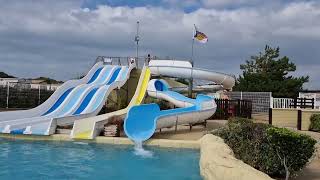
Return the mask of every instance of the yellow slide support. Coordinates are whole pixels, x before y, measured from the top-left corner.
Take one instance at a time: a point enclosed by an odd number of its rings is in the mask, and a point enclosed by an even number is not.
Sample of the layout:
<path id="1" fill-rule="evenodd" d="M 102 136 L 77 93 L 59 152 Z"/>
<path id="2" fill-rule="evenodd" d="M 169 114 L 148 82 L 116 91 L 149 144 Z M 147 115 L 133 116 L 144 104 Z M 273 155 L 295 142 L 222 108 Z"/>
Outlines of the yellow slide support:
<path id="1" fill-rule="evenodd" d="M 102 128 L 105 123 L 107 123 L 108 119 L 117 116 L 125 115 L 127 112 L 132 106 L 141 104 L 145 96 L 148 84 L 149 81 L 151 76 L 151 72 L 149 68 L 146 66 L 144 66 L 141 73 L 137 87 L 135 93 L 127 107 L 123 109 L 109 113 L 93 117 L 83 119 L 75 121 L 72 132 L 71 133 L 71 137 L 75 139 L 93 139 L 96 135 L 96 131 Z"/>

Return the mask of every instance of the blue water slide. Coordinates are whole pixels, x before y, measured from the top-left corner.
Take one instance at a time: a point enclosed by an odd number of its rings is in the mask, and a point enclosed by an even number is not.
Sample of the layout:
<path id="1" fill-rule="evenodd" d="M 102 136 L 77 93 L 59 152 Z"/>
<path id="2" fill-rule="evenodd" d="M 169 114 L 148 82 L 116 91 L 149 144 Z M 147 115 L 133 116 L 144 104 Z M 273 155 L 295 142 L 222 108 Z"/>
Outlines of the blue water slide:
<path id="1" fill-rule="evenodd" d="M 87 84 L 91 84 L 92 83 L 96 80 L 103 68 L 102 67 L 100 68 L 96 71 L 92 77 L 88 82 Z"/>
<path id="2" fill-rule="evenodd" d="M 89 105 L 91 106 L 89 107 L 87 107 L 86 111 L 89 112 L 91 112 L 97 109 L 103 102 L 104 101 L 105 101 L 104 97 L 107 92 L 109 88 L 109 85 L 107 85 L 103 87 L 103 89 L 100 88 L 99 93 L 98 91 L 96 95 L 95 96 L 95 101 Z M 126 66 L 125 68 L 121 73 L 121 75 L 119 74 L 120 79 L 118 80 L 125 81 L 126 78 L 129 72 L 129 70 Z"/>
<path id="3" fill-rule="evenodd" d="M 73 114 L 73 115 L 77 115 L 81 113 L 87 106 L 94 95 L 98 89 L 99 88 L 94 88 L 94 89 L 90 91 L 83 101 L 79 107 Z"/>
<path id="4" fill-rule="evenodd" d="M 110 66 L 113 70 L 108 73 L 107 68 L 100 63 L 95 65 L 95 68 L 85 78 L 81 83 L 71 82 L 75 84 L 73 87 L 65 88 L 59 96 L 56 96 L 54 101 L 44 110 L 46 113 L 41 113 L 37 116 L 17 119 L 10 121 L 10 123 L 4 122 L 0 123 L 0 130 L 2 133 L 27 134 L 49 135 L 54 133 L 56 126 L 66 123 L 69 123 L 79 118 L 81 116 L 71 116 L 74 115 L 78 115 L 87 113 L 91 113 L 100 107 L 103 102 L 107 92 L 112 89 L 123 85 L 124 84 L 130 69 L 135 66 L 126 67 Z M 89 116 L 95 115 L 94 112 L 93 114 L 89 114 Z"/>
<path id="5" fill-rule="evenodd" d="M 119 68 L 116 69 L 112 76 L 107 84 L 108 85 L 112 84 L 117 78 L 121 70 L 120 66 Z"/>
<path id="6" fill-rule="evenodd" d="M 167 120 L 176 119 L 180 116 L 184 116 L 188 118 L 190 123 L 194 122 L 196 119 L 207 118 L 208 114 L 209 114 L 209 118 L 216 110 L 211 110 L 216 107 L 213 98 L 209 96 L 199 94 L 196 99 L 191 99 L 184 96 L 176 92 L 170 91 L 168 85 L 162 80 L 151 80 L 148 86 L 148 90 L 148 94 L 157 98 L 166 97 L 166 99 L 170 99 L 173 103 L 179 101 L 183 102 L 187 102 L 191 104 L 190 106 L 167 110 L 161 110 L 157 104 L 149 104 L 134 106 L 129 110 L 125 119 L 124 128 L 126 134 L 131 140 L 141 142 L 149 139 L 154 133 L 156 129 L 159 120 L 167 118 Z M 205 112 L 207 114 L 202 116 L 199 114 L 195 114 L 199 117 L 194 117 L 193 113 L 197 113 L 201 113 Z M 157 92 L 154 95 L 150 92 Z M 208 101 L 210 104 L 205 105 Z M 170 124 L 175 124 L 175 121 Z M 206 112 L 211 111 L 208 113 Z"/>
<path id="7" fill-rule="evenodd" d="M 107 66 L 103 69 L 105 69 L 103 73 L 95 82 L 95 84 L 101 84 L 105 83 L 105 82 L 108 78 L 114 67 L 115 66 Z"/>
<path id="8" fill-rule="evenodd" d="M 84 99 L 79 107 L 73 114 L 74 115 L 78 115 L 82 113 L 86 108 L 90 102 L 92 98 L 95 94 L 99 88 L 94 88 L 94 89 L 89 92 L 91 93 L 88 93 L 88 94 Z M 113 73 L 111 77 L 107 83 L 107 85 L 109 85 L 113 83 L 117 78 L 120 72 L 121 68 L 119 66 Z"/>
<path id="9" fill-rule="evenodd" d="M 192 106 L 190 107 L 173 109 L 160 111 L 159 105 L 155 104 L 143 104 L 145 105 L 134 106 L 130 109 L 125 120 L 124 129 L 127 136 L 132 140 L 138 142 L 144 141 L 149 139 L 154 133 L 156 129 L 157 121 L 160 117 L 164 116 L 180 114 L 190 112 L 192 112 L 196 110 L 196 106 Z"/>
<path id="10" fill-rule="evenodd" d="M 73 93 L 72 95 L 63 107 L 64 108 L 60 108 L 60 110 L 53 115 L 56 117 L 63 116 L 69 111 L 78 103 L 81 98 L 81 96 L 85 94 L 87 90 L 93 87 L 93 85 L 90 86 L 86 85 L 82 85 L 82 86 L 75 88 L 72 93 Z M 111 66 L 106 66 L 104 71 L 101 75 L 95 82 L 94 84 L 101 85 L 106 81 L 111 72 L 112 68 Z"/>
<path id="11" fill-rule="evenodd" d="M 122 81 L 126 80 L 129 70 L 130 69 L 126 67 L 124 71 L 123 70 L 122 75 L 120 79 Z"/>
<path id="12" fill-rule="evenodd" d="M 88 88 L 88 87 L 83 86 L 85 87 L 78 88 L 76 92 L 74 92 L 71 98 L 63 108 L 60 108 L 60 111 L 54 113 L 54 115 L 58 117 L 64 114 L 70 110 L 78 101 Z"/>
<path id="13" fill-rule="evenodd" d="M 48 111 L 43 114 L 42 116 L 44 116 L 52 112 L 58 108 L 70 93 L 74 88 L 71 88 L 69 89 L 62 94 L 59 98 Z"/>
<path id="14" fill-rule="evenodd" d="M 64 101 L 74 88 L 69 88 L 71 89 L 66 90 L 51 107 L 50 109 L 43 114 L 41 115 L 43 116 L 47 115 L 51 113 L 57 109 Z M 103 68 L 104 67 L 99 67 L 101 68 L 98 68 L 91 78 L 87 83 L 88 84 L 89 84 L 95 81 L 99 75 L 101 71 Z"/>

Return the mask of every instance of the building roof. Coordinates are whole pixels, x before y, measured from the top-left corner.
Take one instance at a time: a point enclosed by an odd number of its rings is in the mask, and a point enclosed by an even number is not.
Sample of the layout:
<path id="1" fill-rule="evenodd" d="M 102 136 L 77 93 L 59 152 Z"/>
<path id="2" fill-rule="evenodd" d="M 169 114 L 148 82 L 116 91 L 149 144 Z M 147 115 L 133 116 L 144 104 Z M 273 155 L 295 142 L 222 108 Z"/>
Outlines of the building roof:
<path id="1" fill-rule="evenodd" d="M 320 90 L 303 90 L 305 91 L 300 91 L 300 93 L 320 93 Z"/>

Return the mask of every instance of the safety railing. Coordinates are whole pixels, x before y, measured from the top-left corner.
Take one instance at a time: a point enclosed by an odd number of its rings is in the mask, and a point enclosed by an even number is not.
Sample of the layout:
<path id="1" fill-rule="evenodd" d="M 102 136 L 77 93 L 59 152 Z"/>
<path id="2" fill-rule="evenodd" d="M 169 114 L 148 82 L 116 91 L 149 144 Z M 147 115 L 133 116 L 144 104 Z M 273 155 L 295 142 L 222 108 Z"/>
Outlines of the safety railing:
<path id="1" fill-rule="evenodd" d="M 111 56 L 98 56 L 96 59 L 95 63 L 99 62 L 103 62 L 104 64 L 117 65 L 128 66 L 133 62 L 131 61 L 135 61 L 137 68 L 139 68 L 141 69 L 144 65 L 148 63 L 148 58 L 151 59 L 151 57 L 129 57 Z"/>
<path id="2" fill-rule="evenodd" d="M 273 103 L 272 101 L 273 106 L 270 108 L 278 108 L 282 109 L 295 108 L 303 108 L 301 109 L 309 108 L 314 109 L 315 107 L 315 102 L 314 98 L 293 98 L 295 99 L 289 98 L 272 98 Z"/>
<path id="3" fill-rule="evenodd" d="M 294 102 L 294 99 L 290 98 L 272 98 L 272 102 L 273 106 L 272 108 L 279 108 L 283 109 L 292 108 L 290 105 Z"/>

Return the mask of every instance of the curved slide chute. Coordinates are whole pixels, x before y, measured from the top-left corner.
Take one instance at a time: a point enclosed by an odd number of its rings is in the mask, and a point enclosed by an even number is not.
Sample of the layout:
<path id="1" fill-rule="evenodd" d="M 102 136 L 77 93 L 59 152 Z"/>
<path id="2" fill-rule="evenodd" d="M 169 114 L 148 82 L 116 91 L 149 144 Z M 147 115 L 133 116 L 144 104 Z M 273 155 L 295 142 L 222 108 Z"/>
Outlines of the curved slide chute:
<path id="1" fill-rule="evenodd" d="M 54 133 L 56 125 L 65 122 L 72 123 L 76 120 L 86 117 L 95 116 L 101 109 L 110 92 L 114 89 L 123 86 L 129 77 L 132 69 L 136 67 L 135 61 L 131 61 L 129 67 L 125 66 L 116 66 L 106 65 L 100 68 L 95 72 L 87 83 L 68 89 L 44 114 L 36 117 L 19 119 L 0 122 L 0 129 L 2 128 L 2 133 L 16 133 L 46 135 Z"/>
<path id="2" fill-rule="evenodd" d="M 212 116 L 215 112 L 217 106 L 213 98 L 209 96 L 199 94 L 195 99 L 191 99 L 184 96 L 178 93 L 169 90 L 169 85 L 163 80 L 154 79 L 149 82 L 147 91 L 149 96 L 157 98 L 166 100 L 172 103 L 179 108 L 161 111 L 157 104 L 146 104 L 132 107 L 127 114 L 124 125 L 124 129 L 127 136 L 132 140 L 136 142 L 139 142 L 147 140 L 152 136 L 157 128 L 171 127 L 178 124 L 192 124 L 196 123 L 201 122 Z"/>
<path id="3" fill-rule="evenodd" d="M 206 69 L 194 68 L 191 63 L 187 61 L 169 60 L 151 60 L 149 63 L 149 67 L 153 75 L 160 75 L 172 77 L 183 78 L 191 78 L 211 81 L 219 85 L 223 86 L 224 89 L 226 89 L 230 90 L 235 84 L 235 77 L 236 76 L 223 73 L 212 71 Z"/>
<path id="4" fill-rule="evenodd" d="M 141 104 L 141 103 L 144 98 L 151 75 L 150 69 L 146 66 L 144 66 L 141 73 L 135 93 L 127 107 L 123 109 L 109 113 L 93 117 L 83 119 L 75 121 L 72 132 L 71 133 L 71 137 L 77 139 L 92 139 L 96 137 L 100 132 L 103 128 L 104 126 L 111 118 L 125 115 L 127 112 L 132 106 Z"/>

